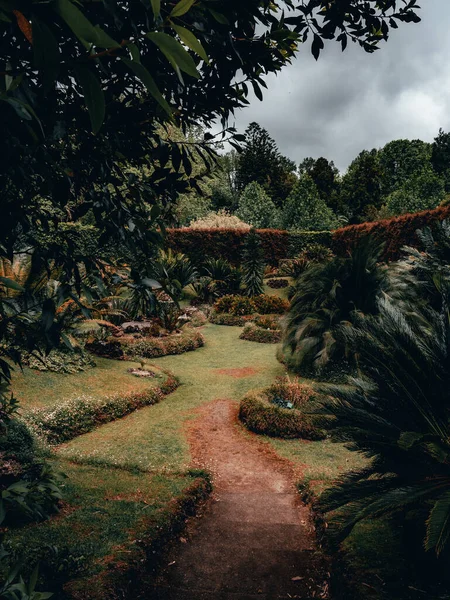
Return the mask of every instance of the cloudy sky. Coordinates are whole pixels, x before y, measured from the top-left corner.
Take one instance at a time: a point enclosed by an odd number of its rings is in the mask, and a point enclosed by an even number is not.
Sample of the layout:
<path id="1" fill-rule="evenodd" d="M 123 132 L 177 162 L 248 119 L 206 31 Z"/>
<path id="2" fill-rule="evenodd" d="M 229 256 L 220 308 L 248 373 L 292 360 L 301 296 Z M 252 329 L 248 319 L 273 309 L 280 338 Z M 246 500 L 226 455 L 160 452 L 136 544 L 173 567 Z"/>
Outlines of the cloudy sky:
<path id="1" fill-rule="evenodd" d="M 393 139 L 404 138 L 432 141 L 440 128 L 450 131 L 450 34 L 450 0 L 422 0 L 421 23 L 401 25 L 399 30 L 392 30 L 390 40 L 371 56 L 352 43 L 343 54 L 338 44 L 330 42 L 316 63 L 306 48 L 299 54 L 294 63 L 277 76 L 267 79 L 268 86 L 263 103 L 252 97 L 251 105 L 236 115 L 236 125 L 241 131 L 252 121 L 257 121 L 274 137 L 282 153 L 299 163 L 306 156 L 324 156 L 335 162 L 339 169 L 344 170 L 355 156 L 363 149 L 382 146 Z"/>

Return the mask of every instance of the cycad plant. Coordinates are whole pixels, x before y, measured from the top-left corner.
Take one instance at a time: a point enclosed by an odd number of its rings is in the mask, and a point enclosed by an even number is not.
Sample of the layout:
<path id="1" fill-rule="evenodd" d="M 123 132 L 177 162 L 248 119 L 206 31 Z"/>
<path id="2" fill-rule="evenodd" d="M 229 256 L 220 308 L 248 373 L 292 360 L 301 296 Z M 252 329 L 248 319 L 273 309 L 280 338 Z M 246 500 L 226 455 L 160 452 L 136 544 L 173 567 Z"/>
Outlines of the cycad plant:
<path id="1" fill-rule="evenodd" d="M 259 236 L 253 228 L 246 237 L 242 257 L 243 283 L 245 287 L 245 294 L 251 297 L 261 295 L 264 291 L 263 282 L 265 265 L 264 256 L 264 251 Z"/>
<path id="2" fill-rule="evenodd" d="M 414 510 L 415 519 L 421 519 L 425 533 L 424 547 L 440 554 L 450 539 L 450 321 L 447 306 L 441 313 L 429 308 L 421 314 L 419 319 L 410 318 L 386 298 L 380 301 L 380 313 L 378 318 L 362 319 L 352 328 L 341 327 L 339 334 L 358 357 L 360 378 L 349 380 L 346 385 L 319 385 L 320 390 L 329 396 L 323 407 L 323 425 L 330 429 L 334 440 L 347 443 L 349 448 L 363 453 L 369 460 L 366 468 L 346 475 L 319 500 L 322 511 L 336 511 L 331 530 L 341 539 L 346 537 L 357 523 L 366 519 Z"/>
<path id="3" fill-rule="evenodd" d="M 290 309 L 286 317 L 284 347 L 286 352 L 291 354 L 292 367 L 302 374 L 308 374 L 312 371 L 334 370 L 343 359 L 352 360 L 352 355 L 344 341 L 336 336 L 337 329 L 342 325 L 351 326 L 358 316 L 378 314 L 377 298 L 388 288 L 387 267 L 378 262 L 382 248 L 380 244 L 369 238 L 365 238 L 348 257 L 336 257 L 322 263 L 312 263 L 300 276 L 295 285 L 296 292 L 292 300 Z"/>

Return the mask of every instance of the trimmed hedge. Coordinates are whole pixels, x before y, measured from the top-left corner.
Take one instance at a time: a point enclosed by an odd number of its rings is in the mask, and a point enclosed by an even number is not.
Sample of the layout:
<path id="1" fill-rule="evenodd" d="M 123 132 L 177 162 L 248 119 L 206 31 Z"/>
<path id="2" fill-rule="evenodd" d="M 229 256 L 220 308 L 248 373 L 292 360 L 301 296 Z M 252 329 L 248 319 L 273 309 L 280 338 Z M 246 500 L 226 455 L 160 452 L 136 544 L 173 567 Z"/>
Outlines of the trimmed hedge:
<path id="1" fill-rule="evenodd" d="M 195 264 L 203 263 L 206 256 L 217 258 L 223 258 L 235 265 L 241 264 L 242 252 L 248 230 L 216 228 L 212 229 L 200 230 L 186 228 L 180 229 L 167 229 L 166 243 L 172 250 L 186 254 Z M 268 264 L 276 266 L 279 260 L 297 255 L 304 247 L 313 243 L 319 243 L 329 246 L 331 242 L 331 232 L 289 232 L 284 230 L 270 229 L 257 230 L 265 255 L 265 260 Z"/>
<path id="2" fill-rule="evenodd" d="M 251 315 L 247 315 L 243 316 L 226 313 L 218 313 L 213 311 L 209 318 L 210 322 L 217 325 L 234 326 L 245 326 L 248 322 L 253 320 L 256 316 L 255 314 Z"/>
<path id="3" fill-rule="evenodd" d="M 269 401 L 264 392 L 258 392 L 252 391 L 245 396 L 241 401 L 239 411 L 239 417 L 248 429 L 256 433 L 267 435 L 273 437 L 279 437 L 289 439 L 300 438 L 312 440 L 323 439 L 323 434 L 313 425 L 310 417 L 303 414 L 300 410 L 283 408 Z"/>
<path id="4" fill-rule="evenodd" d="M 161 369 L 163 373 L 167 375 L 167 379 L 158 387 L 150 387 L 146 390 L 123 395 L 119 393 L 109 397 L 100 399 L 88 396 L 83 396 L 69 400 L 52 409 L 41 409 L 28 412 L 24 418 L 36 434 L 50 444 L 59 444 L 91 431 L 96 427 L 123 417 L 140 408 L 158 403 L 166 396 L 179 387 L 179 379 L 169 371 Z"/>
<path id="5" fill-rule="evenodd" d="M 254 323 L 247 323 L 239 337 L 244 340 L 256 342 L 261 343 L 279 343 L 282 338 L 282 334 L 281 330 L 276 330 L 259 327 Z"/>
<path id="6" fill-rule="evenodd" d="M 385 243 L 383 258 L 387 260 L 395 260 L 402 256 L 401 248 L 406 245 L 417 246 L 418 242 L 416 231 L 432 224 L 450 217 L 450 206 L 442 206 L 435 209 L 412 214 L 406 214 L 394 218 L 345 227 L 334 231 L 332 237 L 331 249 L 338 255 L 346 255 L 355 247 L 362 238 L 368 235 L 372 235 L 377 239 Z"/>

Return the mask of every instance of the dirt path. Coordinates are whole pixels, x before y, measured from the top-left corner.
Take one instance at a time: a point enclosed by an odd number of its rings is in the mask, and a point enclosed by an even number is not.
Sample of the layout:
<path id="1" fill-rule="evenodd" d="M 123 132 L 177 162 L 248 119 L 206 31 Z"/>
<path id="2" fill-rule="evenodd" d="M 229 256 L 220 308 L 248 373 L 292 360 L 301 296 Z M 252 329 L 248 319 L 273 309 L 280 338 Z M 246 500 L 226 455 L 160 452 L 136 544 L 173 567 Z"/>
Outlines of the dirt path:
<path id="1" fill-rule="evenodd" d="M 326 567 L 315 545 L 315 536 L 308 509 L 300 503 L 294 486 L 295 476 L 289 463 L 279 458 L 270 447 L 255 436 L 246 435 L 237 423 L 237 403 L 227 399 L 217 399 L 197 409 L 197 418 L 189 422 L 188 436 L 195 466 L 209 469 L 213 473 L 215 490 L 214 497 L 200 519 L 193 519 L 188 536 L 172 551 L 165 568 L 146 597 L 153 600 L 249 600 L 255 598 L 266 600 L 297 598 L 327 598 Z"/>

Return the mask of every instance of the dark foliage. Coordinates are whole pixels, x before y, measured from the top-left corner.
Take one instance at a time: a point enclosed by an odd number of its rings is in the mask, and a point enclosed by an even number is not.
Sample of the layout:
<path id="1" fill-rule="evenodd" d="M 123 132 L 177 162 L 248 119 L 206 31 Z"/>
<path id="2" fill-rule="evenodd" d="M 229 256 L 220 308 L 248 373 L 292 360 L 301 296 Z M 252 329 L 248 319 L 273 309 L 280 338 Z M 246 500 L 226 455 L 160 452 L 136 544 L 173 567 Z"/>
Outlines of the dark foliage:
<path id="1" fill-rule="evenodd" d="M 258 235 L 255 230 L 251 230 L 246 239 L 242 255 L 242 282 L 244 286 L 246 295 L 253 297 L 263 293 L 263 284 L 265 264 L 264 261 L 264 252 Z"/>

